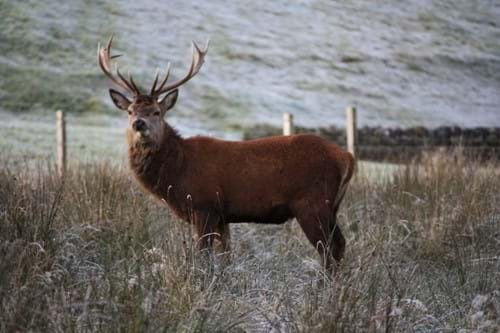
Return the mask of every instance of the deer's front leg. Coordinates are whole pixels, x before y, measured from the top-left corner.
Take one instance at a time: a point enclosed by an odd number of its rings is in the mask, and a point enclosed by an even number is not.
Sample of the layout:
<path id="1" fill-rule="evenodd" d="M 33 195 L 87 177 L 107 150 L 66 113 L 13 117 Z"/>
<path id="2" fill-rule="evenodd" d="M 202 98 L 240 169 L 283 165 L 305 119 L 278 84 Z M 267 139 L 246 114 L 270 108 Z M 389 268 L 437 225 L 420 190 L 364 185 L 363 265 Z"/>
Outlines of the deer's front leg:
<path id="1" fill-rule="evenodd" d="M 196 248 L 200 251 L 207 250 L 205 249 L 211 250 L 215 236 L 215 228 L 219 219 L 207 212 L 194 212 L 192 220 L 193 230 L 193 237 L 195 244 Z"/>
<path id="2" fill-rule="evenodd" d="M 210 253 L 215 252 L 221 260 L 221 262 L 224 266 L 230 263 L 230 236 L 229 225 L 223 222 L 219 215 L 201 212 L 199 212 L 194 214 L 193 224 L 194 228 L 194 239 L 196 247 L 200 252 Z"/>
<path id="3" fill-rule="evenodd" d="M 225 223 L 220 219 L 217 224 L 215 230 L 215 243 L 214 245 L 215 251 L 221 258 L 224 265 L 230 264 L 231 255 L 230 248 L 230 233 L 229 224 Z"/>

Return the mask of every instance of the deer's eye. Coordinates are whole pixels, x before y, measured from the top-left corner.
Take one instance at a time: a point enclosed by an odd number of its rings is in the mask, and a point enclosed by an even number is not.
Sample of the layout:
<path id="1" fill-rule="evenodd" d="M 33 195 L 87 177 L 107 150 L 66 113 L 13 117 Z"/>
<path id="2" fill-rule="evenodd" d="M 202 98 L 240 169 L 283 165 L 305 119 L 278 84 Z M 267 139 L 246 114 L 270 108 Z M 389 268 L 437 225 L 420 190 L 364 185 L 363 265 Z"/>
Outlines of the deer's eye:
<path id="1" fill-rule="evenodd" d="M 128 113 L 128 115 L 132 115 L 132 112 L 131 111 L 127 111 Z"/>
<path id="2" fill-rule="evenodd" d="M 155 117 L 156 116 L 159 116 L 161 114 L 159 113 L 161 112 L 158 111 L 154 112 Z"/>

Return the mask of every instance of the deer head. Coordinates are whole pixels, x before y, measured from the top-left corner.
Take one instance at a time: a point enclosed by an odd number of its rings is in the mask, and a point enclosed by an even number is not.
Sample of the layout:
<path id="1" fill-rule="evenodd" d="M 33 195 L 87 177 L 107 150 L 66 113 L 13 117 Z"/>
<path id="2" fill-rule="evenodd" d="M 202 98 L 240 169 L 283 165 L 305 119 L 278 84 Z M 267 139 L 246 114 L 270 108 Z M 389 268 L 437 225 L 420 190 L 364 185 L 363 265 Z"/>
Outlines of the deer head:
<path id="1" fill-rule="evenodd" d="M 122 55 L 111 55 L 111 48 L 113 37 L 111 37 L 105 47 L 98 46 L 98 61 L 102 70 L 113 82 L 131 95 L 131 99 L 127 98 L 123 93 L 113 89 L 109 90 L 110 96 L 116 107 L 127 112 L 129 121 L 127 130 L 129 138 L 134 143 L 146 144 L 159 142 L 163 136 L 164 126 L 164 115 L 175 105 L 178 95 L 178 88 L 187 82 L 198 73 L 204 62 L 204 58 L 208 50 L 208 41 L 204 50 L 201 50 L 195 42 L 193 42 L 193 52 L 191 65 L 186 75 L 178 80 L 167 84 L 170 74 L 170 63 L 168 63 L 165 76 L 159 84 L 159 72 L 156 73 L 153 85 L 149 93 L 143 93 L 136 84 L 130 74 L 125 78 L 120 72 L 116 63 L 115 66 L 115 73 L 112 72 L 110 61 Z"/>

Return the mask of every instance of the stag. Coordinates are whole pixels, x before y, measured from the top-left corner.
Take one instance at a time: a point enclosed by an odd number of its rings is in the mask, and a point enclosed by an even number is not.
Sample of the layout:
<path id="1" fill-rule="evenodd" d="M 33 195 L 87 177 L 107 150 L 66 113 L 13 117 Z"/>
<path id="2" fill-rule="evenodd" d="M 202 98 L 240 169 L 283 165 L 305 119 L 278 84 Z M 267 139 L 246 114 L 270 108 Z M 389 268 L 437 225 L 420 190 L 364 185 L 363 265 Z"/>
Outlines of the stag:
<path id="1" fill-rule="evenodd" d="M 157 73 L 150 92 L 142 92 L 129 73 L 127 78 L 120 72 L 117 64 L 113 72 L 110 61 L 117 57 L 111 55 L 112 37 L 106 47 L 98 47 L 98 61 L 101 69 L 115 84 L 131 95 L 131 100 L 119 91 L 109 89 L 110 96 L 116 107 L 128 113 L 128 126 L 127 131 L 129 164 L 137 180 L 144 190 L 166 204 L 179 217 L 192 225 L 197 246 L 200 250 L 209 249 L 228 254 L 230 250 L 230 223 L 251 222 L 269 224 L 282 224 L 295 217 L 308 239 L 317 250 L 326 269 L 331 272 L 334 265 L 342 259 L 345 249 L 345 240 L 337 223 L 336 215 L 354 170 L 353 156 L 338 146 L 314 135 L 279 136 L 240 142 L 228 141 L 202 136 L 184 138 L 164 120 L 166 113 L 174 107 L 178 97 L 180 87 L 196 75 L 202 66 L 208 50 L 208 44 L 203 50 L 193 41 L 192 63 L 184 77 L 169 83 L 170 63 L 161 82 Z"/>

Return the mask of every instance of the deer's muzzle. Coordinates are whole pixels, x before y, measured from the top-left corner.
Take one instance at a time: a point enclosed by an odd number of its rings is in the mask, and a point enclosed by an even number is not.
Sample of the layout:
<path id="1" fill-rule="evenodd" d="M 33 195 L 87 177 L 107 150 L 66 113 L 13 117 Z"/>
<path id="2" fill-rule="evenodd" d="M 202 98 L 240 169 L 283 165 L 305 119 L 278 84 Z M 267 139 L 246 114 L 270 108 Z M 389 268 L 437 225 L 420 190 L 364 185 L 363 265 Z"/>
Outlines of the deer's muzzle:
<path id="1" fill-rule="evenodd" d="M 132 127 L 134 131 L 141 132 L 145 131 L 147 128 L 146 123 L 141 119 L 137 119 L 132 123 Z"/>

